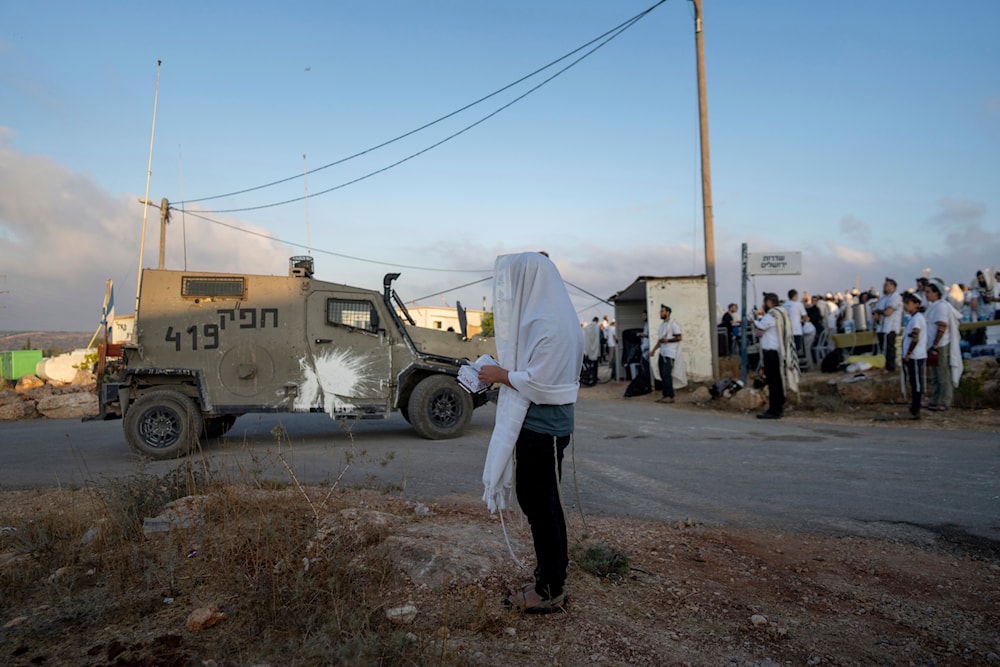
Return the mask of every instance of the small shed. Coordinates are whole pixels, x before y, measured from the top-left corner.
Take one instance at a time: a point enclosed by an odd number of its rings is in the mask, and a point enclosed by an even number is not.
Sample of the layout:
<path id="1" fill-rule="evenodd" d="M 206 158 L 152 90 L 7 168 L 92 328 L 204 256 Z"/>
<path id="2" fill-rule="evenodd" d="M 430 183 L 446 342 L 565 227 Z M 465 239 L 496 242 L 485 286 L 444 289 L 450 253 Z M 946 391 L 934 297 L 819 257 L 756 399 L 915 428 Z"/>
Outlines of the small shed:
<path id="1" fill-rule="evenodd" d="M 661 322 L 659 318 L 660 304 L 671 307 L 671 319 L 680 325 L 682 332 L 681 350 L 689 381 L 713 381 L 711 336 L 716 335 L 716 325 L 708 310 L 708 286 L 706 275 L 689 276 L 639 276 L 633 283 L 610 298 L 614 305 L 617 335 L 621 341 L 624 331 L 643 327 L 642 312 L 647 311 L 650 337 L 654 340 Z M 619 366 L 619 377 L 624 377 L 621 366 Z M 615 360 L 620 364 L 621 352 Z"/>
<path id="2" fill-rule="evenodd" d="M 42 358 L 42 350 L 18 350 L 16 351 L 10 351 L 0 352 L 0 376 L 3 380 L 16 381 L 25 375 L 34 374 L 36 365 Z"/>

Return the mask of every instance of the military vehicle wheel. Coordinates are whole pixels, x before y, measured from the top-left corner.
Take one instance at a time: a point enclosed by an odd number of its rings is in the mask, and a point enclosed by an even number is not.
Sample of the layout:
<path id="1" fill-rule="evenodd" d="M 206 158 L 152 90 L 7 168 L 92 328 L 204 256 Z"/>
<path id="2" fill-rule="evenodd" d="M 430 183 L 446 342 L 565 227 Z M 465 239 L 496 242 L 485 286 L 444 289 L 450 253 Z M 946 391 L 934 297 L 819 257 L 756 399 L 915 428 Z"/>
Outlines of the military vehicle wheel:
<path id="1" fill-rule="evenodd" d="M 170 459 L 187 454 L 197 443 L 197 439 L 202 430 L 202 419 L 200 411 L 189 397 L 174 390 L 152 391 L 137 399 L 126 413 L 124 421 L 125 438 L 134 450 L 155 459 Z"/>
<path id="2" fill-rule="evenodd" d="M 408 403 L 408 420 L 419 436 L 429 439 L 448 439 L 460 436 L 471 419 L 474 407 L 471 395 L 462 389 L 453 377 L 443 374 L 436 374 L 427 377 L 420 381 L 411 393 Z"/>
<path id="3" fill-rule="evenodd" d="M 204 438 L 219 438 L 226 434 L 234 424 L 239 415 L 220 415 L 222 416 L 204 418 L 204 424 L 202 434 Z"/>

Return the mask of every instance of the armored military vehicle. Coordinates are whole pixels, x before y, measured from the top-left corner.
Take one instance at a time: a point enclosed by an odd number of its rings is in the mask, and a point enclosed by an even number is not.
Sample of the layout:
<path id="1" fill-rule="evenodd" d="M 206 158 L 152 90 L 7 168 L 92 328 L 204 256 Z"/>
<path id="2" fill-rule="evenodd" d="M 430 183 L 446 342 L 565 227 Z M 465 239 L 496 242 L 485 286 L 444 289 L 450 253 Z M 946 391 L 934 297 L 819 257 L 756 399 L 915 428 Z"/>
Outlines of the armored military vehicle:
<path id="1" fill-rule="evenodd" d="M 381 292 L 314 279 L 312 257 L 291 257 L 288 276 L 234 274 L 145 269 L 142 274 L 133 341 L 122 346 L 120 369 L 115 381 L 101 386 L 102 413 L 123 416 L 125 437 L 133 449 L 158 460 L 186 454 L 200 439 L 222 436 L 245 413 L 325 412 L 335 419 L 383 419 L 398 410 L 422 438 L 443 439 L 461 435 L 474 409 L 488 401 L 486 395 L 467 393 L 455 379 L 461 365 L 485 353 L 496 354 L 493 340 L 416 326 L 392 286 L 399 273 L 386 274 Z"/>

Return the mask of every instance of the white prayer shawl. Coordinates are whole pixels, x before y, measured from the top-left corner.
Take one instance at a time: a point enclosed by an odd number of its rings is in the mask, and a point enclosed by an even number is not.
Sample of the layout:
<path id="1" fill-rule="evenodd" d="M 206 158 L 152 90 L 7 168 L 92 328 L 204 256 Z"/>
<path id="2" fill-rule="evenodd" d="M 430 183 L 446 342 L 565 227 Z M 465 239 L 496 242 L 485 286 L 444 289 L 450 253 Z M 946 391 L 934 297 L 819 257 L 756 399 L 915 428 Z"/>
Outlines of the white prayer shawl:
<path id="1" fill-rule="evenodd" d="M 674 389 L 681 389 L 687 387 L 687 376 L 686 367 L 682 347 L 682 343 L 676 343 L 676 354 L 672 368 L 671 376 L 673 381 L 672 385 Z"/>
<path id="2" fill-rule="evenodd" d="M 948 318 L 948 329 L 945 335 L 948 337 L 949 353 L 949 363 L 951 374 L 951 379 L 954 387 L 958 388 L 964 368 L 964 364 L 961 350 L 960 317 L 959 312 L 946 301 L 945 302 Z"/>
<path id="3" fill-rule="evenodd" d="M 491 512 L 508 507 L 513 483 L 513 451 L 530 404 L 563 405 L 576 402 L 583 356 L 583 334 L 576 314 L 557 268 L 547 257 L 538 253 L 501 255 L 496 260 L 494 282 L 494 326 L 499 365 L 509 371 L 508 379 L 513 388 L 502 384 L 499 395 L 495 426 L 490 441 L 483 473 L 484 493 L 483 499 Z"/>
<path id="4" fill-rule="evenodd" d="M 792 393 L 798 394 L 799 388 L 800 372 L 789 313 L 780 307 L 769 309 L 775 319 L 779 342 L 779 360 L 785 394 Z"/>
<path id="5" fill-rule="evenodd" d="M 600 339 L 599 324 L 596 322 L 590 322 L 583 328 L 584 342 L 584 349 L 586 358 L 592 361 L 597 361 L 600 356 Z"/>
<path id="6" fill-rule="evenodd" d="M 938 322 L 944 319 L 938 311 L 942 310 L 947 320 L 946 340 L 940 343 L 949 345 L 949 356 L 948 360 L 953 386 L 957 389 L 964 369 L 964 365 L 961 350 L 961 336 L 959 328 L 961 315 L 947 298 L 942 297 L 931 303 L 927 310 L 927 327 L 936 328 Z M 930 332 L 927 337 L 928 347 L 932 346 L 936 335 Z"/>

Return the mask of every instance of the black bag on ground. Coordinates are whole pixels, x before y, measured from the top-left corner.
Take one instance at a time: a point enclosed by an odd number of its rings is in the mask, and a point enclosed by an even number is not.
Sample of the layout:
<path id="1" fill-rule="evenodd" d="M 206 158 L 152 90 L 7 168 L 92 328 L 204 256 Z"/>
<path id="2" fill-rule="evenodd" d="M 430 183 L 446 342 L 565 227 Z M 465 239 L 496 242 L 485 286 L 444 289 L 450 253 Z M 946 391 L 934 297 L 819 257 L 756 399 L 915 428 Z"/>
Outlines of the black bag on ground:
<path id="1" fill-rule="evenodd" d="M 713 384 L 709 389 L 709 393 L 713 399 L 723 396 L 728 397 L 743 387 L 741 382 L 735 381 L 729 377 L 725 377 Z"/>
<path id="2" fill-rule="evenodd" d="M 644 395 L 650 393 L 652 389 L 650 382 L 649 367 L 647 362 L 644 360 L 640 362 L 638 374 L 632 379 L 625 391 L 624 396 L 629 397 Z"/>
<path id="3" fill-rule="evenodd" d="M 826 354 L 821 362 L 821 371 L 824 373 L 832 373 L 837 372 L 844 361 L 843 356 L 843 352 L 838 347 Z"/>

